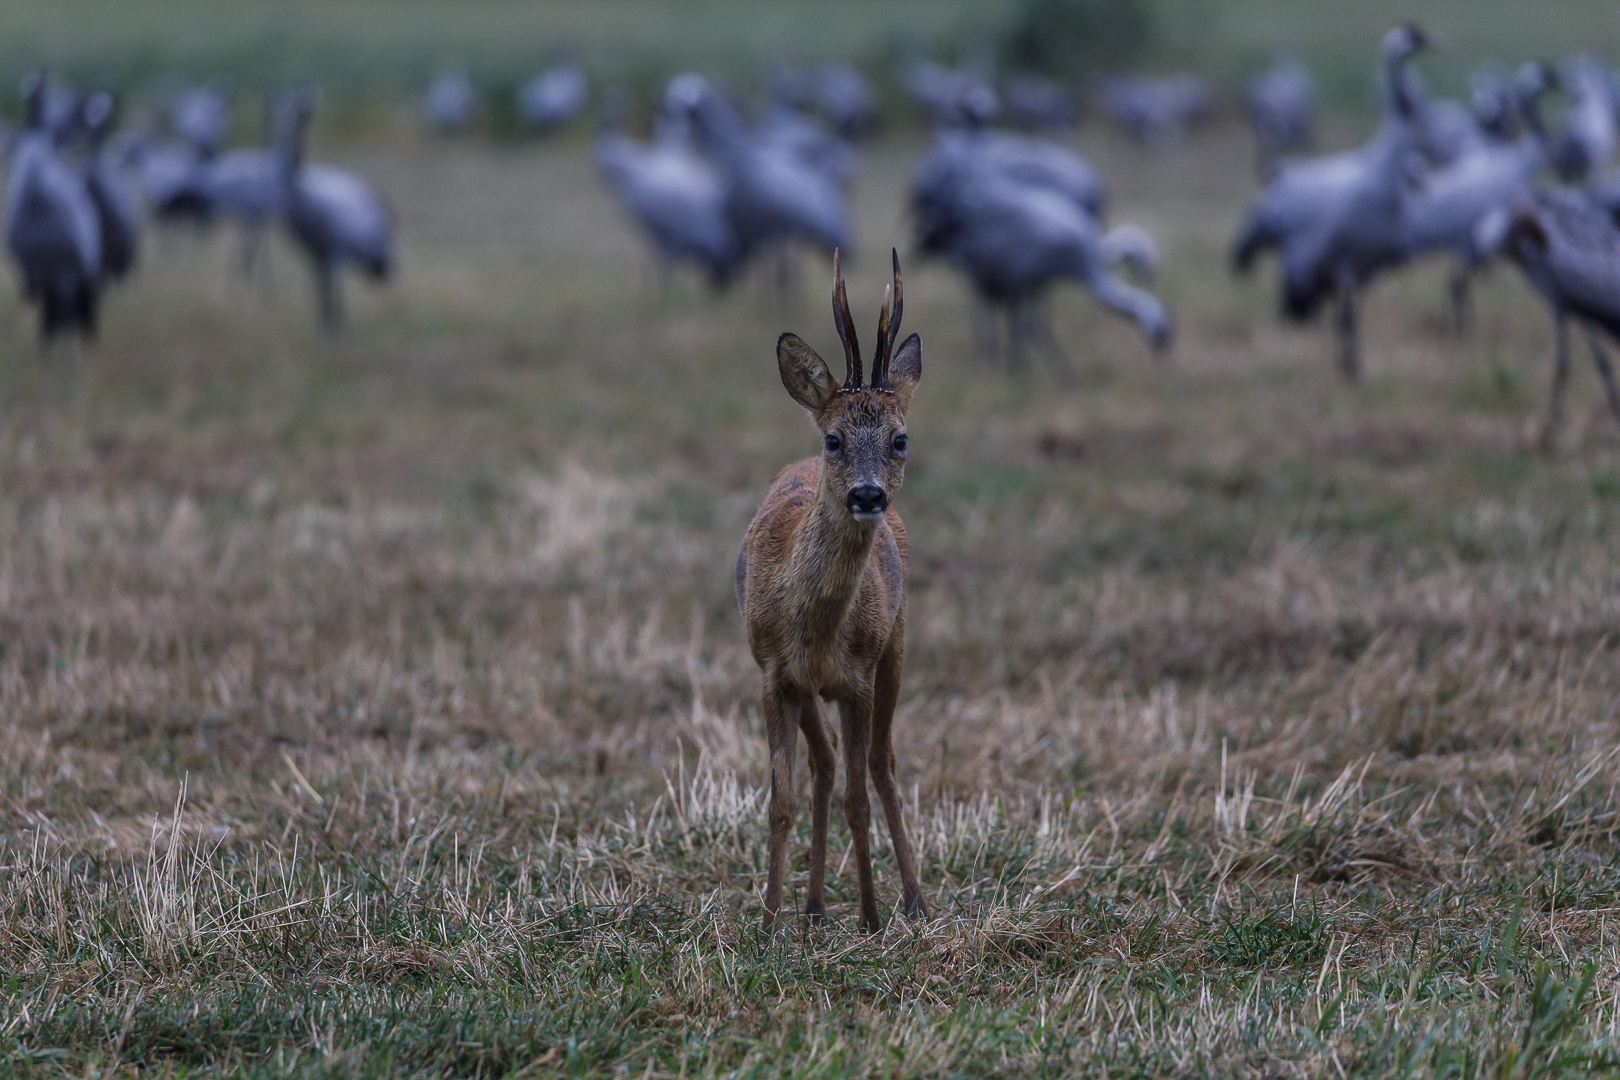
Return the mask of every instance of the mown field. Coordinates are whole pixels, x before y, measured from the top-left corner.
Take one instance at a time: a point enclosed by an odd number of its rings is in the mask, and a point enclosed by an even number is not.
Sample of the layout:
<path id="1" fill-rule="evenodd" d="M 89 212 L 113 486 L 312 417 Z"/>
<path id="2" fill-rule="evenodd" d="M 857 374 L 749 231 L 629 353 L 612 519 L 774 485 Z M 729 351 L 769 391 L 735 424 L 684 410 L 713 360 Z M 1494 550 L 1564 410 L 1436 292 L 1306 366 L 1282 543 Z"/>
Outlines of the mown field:
<path id="1" fill-rule="evenodd" d="M 947 269 L 908 259 L 906 321 L 926 343 L 902 511 L 913 539 L 909 660 L 897 724 L 900 768 L 933 920 L 892 917 L 898 886 L 881 829 L 875 842 L 886 931 L 857 933 L 848 836 L 835 813 L 829 924 L 768 941 L 756 933 L 767 836 L 758 686 L 732 601 L 732 556 L 770 476 L 817 442 L 776 378 L 771 344 L 787 328 L 832 353 L 825 264 L 807 256 L 786 300 L 764 275 L 720 299 L 683 280 L 667 295 L 596 183 L 586 145 L 320 147 L 377 179 L 403 219 L 401 274 L 384 292 L 352 286 L 348 333 L 323 341 L 300 265 L 283 249 L 256 280 L 239 275 L 233 237 L 152 236 L 138 279 L 109 297 L 99 344 L 41 352 L 9 281 L 0 292 L 0 1075 L 955 1076 L 1556 1076 L 1620 1072 L 1617 818 L 1620 668 L 1620 435 L 1581 367 L 1565 444 L 1552 456 L 1532 450 L 1549 371 L 1550 321 L 1511 270 L 1483 282 L 1477 326 L 1460 342 L 1449 333 L 1442 268 L 1419 268 L 1372 291 L 1364 385 L 1340 385 L 1323 335 L 1276 324 L 1270 278 L 1233 282 L 1223 253 L 1250 185 L 1247 140 L 1225 127 L 1157 157 L 1091 132 L 1080 140 L 1115 185 L 1117 212 L 1158 236 L 1179 341 L 1166 363 L 1072 288 L 1053 305 L 1076 375 L 1009 380 L 976 361 L 965 290 Z M 903 185 L 923 143 L 903 134 L 867 149 L 855 197 L 864 249 L 847 273 L 858 320 L 873 319 L 890 242 L 906 253 Z M 802 900 L 807 819 L 796 841 L 789 898 Z"/>

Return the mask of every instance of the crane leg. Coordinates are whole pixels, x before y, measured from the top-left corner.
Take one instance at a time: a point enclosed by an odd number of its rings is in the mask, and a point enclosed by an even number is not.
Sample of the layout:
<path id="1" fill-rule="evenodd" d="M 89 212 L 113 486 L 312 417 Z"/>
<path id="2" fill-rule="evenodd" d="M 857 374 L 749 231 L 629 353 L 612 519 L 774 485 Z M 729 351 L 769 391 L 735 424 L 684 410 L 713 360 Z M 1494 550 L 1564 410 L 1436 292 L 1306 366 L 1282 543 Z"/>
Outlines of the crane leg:
<path id="1" fill-rule="evenodd" d="M 1564 403 L 1570 367 L 1570 350 L 1568 320 L 1563 310 L 1555 313 L 1555 350 L 1553 378 L 1550 391 L 1547 419 L 1540 440 L 1540 449 L 1549 453 L 1556 448 L 1557 440 L 1563 424 Z"/>
<path id="2" fill-rule="evenodd" d="M 1358 328 L 1354 286 L 1342 283 L 1338 290 L 1336 314 L 1336 331 L 1339 350 L 1339 364 L 1342 375 L 1348 382 L 1357 383 L 1360 374 Z"/>
<path id="3" fill-rule="evenodd" d="M 322 323 L 325 330 L 330 334 L 336 334 L 341 327 L 342 319 L 341 298 L 339 292 L 334 268 L 327 264 L 322 264 L 317 271 L 317 285 Z"/>
<path id="4" fill-rule="evenodd" d="M 1069 356 L 1060 343 L 1053 329 L 1050 304 L 1043 298 L 1031 302 L 1031 323 L 1035 337 L 1039 342 L 1057 378 L 1067 385 L 1075 380 L 1075 369 Z"/>
<path id="5" fill-rule="evenodd" d="M 1008 332 L 1006 359 L 1006 370 L 1013 375 L 1022 375 L 1026 368 L 1027 341 L 1026 336 L 1026 305 L 1024 301 L 1013 301 L 1006 306 L 1006 317 Z"/>
<path id="6" fill-rule="evenodd" d="M 244 224 L 240 232 L 240 246 L 241 272 L 245 280 L 252 282 L 259 255 L 260 230 L 255 226 Z"/>
<path id="7" fill-rule="evenodd" d="M 1612 413 L 1620 422 L 1620 386 L 1617 386 L 1613 368 L 1606 352 L 1601 346 L 1598 332 L 1588 326 L 1585 332 L 1595 366 L 1603 383 L 1608 403 Z"/>
<path id="8" fill-rule="evenodd" d="M 98 327 L 97 316 L 97 306 L 98 298 L 94 287 L 83 283 L 76 297 L 75 307 L 80 337 L 88 342 L 96 339 Z"/>
<path id="9" fill-rule="evenodd" d="M 1001 313 L 994 304 L 974 297 L 970 314 L 977 351 L 982 359 L 993 368 L 1002 367 L 1000 324 Z"/>
<path id="10" fill-rule="evenodd" d="M 1454 268 L 1449 280 L 1449 293 L 1454 334 L 1459 338 L 1465 337 L 1469 326 L 1472 308 L 1471 299 L 1471 279 L 1468 269 L 1459 266 Z"/>
<path id="11" fill-rule="evenodd" d="M 61 305 L 53 289 L 44 289 L 39 298 L 39 335 L 41 342 L 48 345 L 64 318 L 61 312 Z"/>

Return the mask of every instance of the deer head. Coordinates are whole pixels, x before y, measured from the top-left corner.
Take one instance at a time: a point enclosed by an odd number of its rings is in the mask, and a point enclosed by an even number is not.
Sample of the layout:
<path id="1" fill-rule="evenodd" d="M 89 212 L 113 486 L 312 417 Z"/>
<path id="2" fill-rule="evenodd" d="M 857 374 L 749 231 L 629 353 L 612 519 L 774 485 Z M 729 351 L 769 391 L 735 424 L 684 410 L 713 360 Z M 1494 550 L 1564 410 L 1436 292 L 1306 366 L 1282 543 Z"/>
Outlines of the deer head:
<path id="1" fill-rule="evenodd" d="M 921 376 L 921 342 L 914 332 L 895 350 L 903 306 L 902 277 L 897 252 L 893 252 L 893 285 L 886 289 L 878 325 L 878 338 L 872 359 L 870 384 L 862 386 L 862 363 L 839 264 L 838 251 L 834 252 L 833 314 L 846 357 L 847 374 L 840 386 L 824 361 L 802 338 L 787 332 L 777 341 L 778 370 L 788 394 L 808 411 L 823 438 L 823 490 L 839 502 L 857 522 L 880 521 L 903 480 L 907 443 L 905 421 L 910 399 Z"/>

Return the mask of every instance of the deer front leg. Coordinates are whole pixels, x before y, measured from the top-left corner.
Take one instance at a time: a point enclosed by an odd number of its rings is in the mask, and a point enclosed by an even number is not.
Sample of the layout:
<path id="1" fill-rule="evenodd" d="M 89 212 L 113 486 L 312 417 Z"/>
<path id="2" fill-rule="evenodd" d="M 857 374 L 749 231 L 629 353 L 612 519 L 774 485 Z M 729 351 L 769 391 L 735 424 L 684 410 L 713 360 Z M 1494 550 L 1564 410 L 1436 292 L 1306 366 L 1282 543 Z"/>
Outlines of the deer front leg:
<path id="1" fill-rule="evenodd" d="M 904 654 L 898 640 L 903 631 L 903 623 L 896 630 L 879 664 L 875 685 L 871 746 L 869 752 L 870 771 L 889 827 L 897 867 L 902 883 L 902 908 L 907 914 L 926 919 L 928 914 L 904 824 L 902 799 L 895 778 L 895 758 L 892 740 L 893 716 L 897 701 Z"/>
<path id="2" fill-rule="evenodd" d="M 875 894 L 870 849 L 870 808 L 867 787 L 867 763 L 871 739 L 872 696 L 868 689 L 840 700 L 840 714 L 846 763 L 845 816 L 855 852 L 859 888 L 862 928 L 874 932 L 881 929 Z"/>
<path id="3" fill-rule="evenodd" d="M 768 818 L 770 830 L 769 861 L 762 930 L 768 933 L 774 930 L 782 902 L 787 843 L 796 815 L 793 769 L 797 735 L 792 722 L 800 703 L 789 699 L 780 686 L 768 680 L 763 698 L 763 703 L 770 754 L 771 784 Z"/>
<path id="4" fill-rule="evenodd" d="M 812 775 L 812 838 L 809 859 L 809 879 L 805 907 L 806 914 L 814 920 L 825 916 L 825 872 L 830 806 L 835 779 L 836 761 L 834 752 L 828 739 L 818 702 L 811 696 L 802 705 L 800 711 L 800 726 L 806 738 Z"/>

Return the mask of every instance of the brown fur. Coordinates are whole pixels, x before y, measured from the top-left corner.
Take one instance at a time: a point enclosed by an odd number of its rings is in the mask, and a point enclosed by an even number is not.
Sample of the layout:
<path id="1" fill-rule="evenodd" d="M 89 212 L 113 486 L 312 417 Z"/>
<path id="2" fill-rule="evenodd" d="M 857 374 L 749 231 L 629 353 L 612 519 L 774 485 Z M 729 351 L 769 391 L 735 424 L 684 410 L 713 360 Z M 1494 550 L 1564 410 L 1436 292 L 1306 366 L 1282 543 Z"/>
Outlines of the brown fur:
<path id="1" fill-rule="evenodd" d="M 799 339 L 785 334 L 777 353 L 784 385 L 810 412 L 819 430 L 840 436 L 842 448 L 792 464 L 778 474 L 745 536 L 736 571 L 737 596 L 752 653 L 763 673 L 764 713 L 771 752 L 770 861 L 763 922 L 767 931 L 775 925 L 782 901 L 787 841 L 796 813 L 793 774 L 797 727 L 807 738 L 813 781 L 813 825 L 806 913 L 823 916 L 827 831 L 835 765 L 818 700 L 838 703 L 846 768 L 845 817 L 853 838 L 860 892 L 861 924 L 870 931 L 880 928 L 870 860 L 870 814 L 865 777 L 869 770 L 890 826 L 905 910 L 924 917 L 926 910 L 903 824 L 891 732 L 903 663 L 908 547 L 904 524 L 890 501 L 881 520 L 857 520 L 848 506 L 849 491 L 858 485 L 876 485 L 891 497 L 903 481 L 904 452 L 894 448 L 894 435 L 903 433 L 906 408 L 921 371 L 920 342 L 913 336 L 896 356 L 894 390 L 840 390 L 820 358 Z"/>

